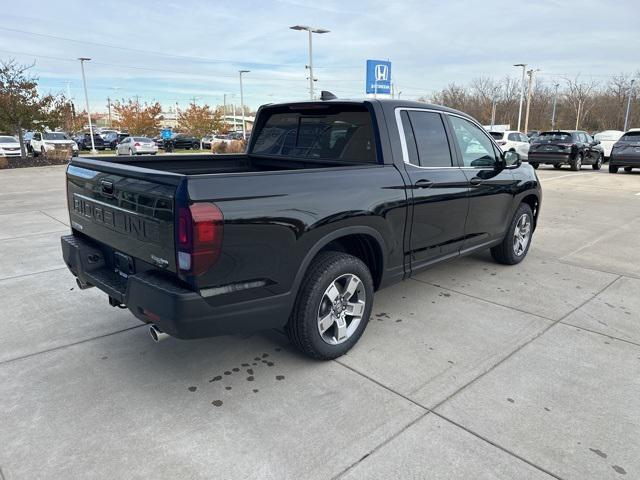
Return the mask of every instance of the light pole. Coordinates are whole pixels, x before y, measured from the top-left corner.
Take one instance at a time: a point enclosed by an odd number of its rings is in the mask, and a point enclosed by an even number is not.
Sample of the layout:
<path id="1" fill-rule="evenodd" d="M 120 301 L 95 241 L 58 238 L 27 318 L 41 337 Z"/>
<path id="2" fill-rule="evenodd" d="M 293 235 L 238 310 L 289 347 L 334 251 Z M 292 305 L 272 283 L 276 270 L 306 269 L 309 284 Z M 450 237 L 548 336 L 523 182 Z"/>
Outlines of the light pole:
<path id="1" fill-rule="evenodd" d="M 556 124 L 555 120 L 556 116 L 556 110 L 557 98 L 559 83 L 555 83 L 554 85 L 555 89 L 554 94 L 553 105 L 551 123 L 551 129 L 554 130 L 556 129 Z"/>
<path id="2" fill-rule="evenodd" d="M 635 81 L 633 78 L 630 82 L 629 93 L 625 117 L 624 128 L 625 133 L 627 130 L 629 114 L 630 114 L 631 101 L 633 92 L 633 85 Z"/>
<path id="3" fill-rule="evenodd" d="M 243 73 L 248 73 L 251 71 L 247 70 L 239 70 L 240 95 L 242 114 L 242 127 L 243 139 L 247 140 L 246 139 L 245 113 L 243 97 L 243 88 L 242 77 Z"/>
<path id="4" fill-rule="evenodd" d="M 89 61 L 92 59 L 84 57 L 77 58 L 80 61 L 81 65 L 82 76 L 84 89 L 86 107 L 88 118 L 92 149 L 91 150 L 92 155 L 96 155 L 97 153 L 94 142 L 93 131 L 92 123 L 90 114 L 88 94 L 84 66 L 84 61 Z"/>
<path id="5" fill-rule="evenodd" d="M 522 72 L 521 91 L 519 105 L 518 121 L 518 125 L 517 130 L 520 131 L 521 123 L 522 112 L 524 96 L 525 84 L 525 73 L 527 65 L 522 63 L 520 64 L 515 64 L 512 66 L 518 67 L 522 67 Z"/>
<path id="6" fill-rule="evenodd" d="M 314 98 L 314 86 L 313 63 L 312 38 L 312 34 L 315 33 L 320 34 L 329 33 L 329 30 L 307 26 L 301 25 L 297 25 L 290 27 L 290 29 L 297 30 L 303 30 L 308 32 L 308 38 L 309 60 L 309 81 L 310 97 L 312 101 Z"/>
<path id="7" fill-rule="evenodd" d="M 531 96 L 532 87 L 533 81 L 533 77 L 535 72 L 539 71 L 539 69 L 535 70 L 531 69 L 526 72 L 529 78 L 527 97 L 527 101 L 525 119 L 524 133 L 528 132 L 528 123 L 530 110 Z"/>

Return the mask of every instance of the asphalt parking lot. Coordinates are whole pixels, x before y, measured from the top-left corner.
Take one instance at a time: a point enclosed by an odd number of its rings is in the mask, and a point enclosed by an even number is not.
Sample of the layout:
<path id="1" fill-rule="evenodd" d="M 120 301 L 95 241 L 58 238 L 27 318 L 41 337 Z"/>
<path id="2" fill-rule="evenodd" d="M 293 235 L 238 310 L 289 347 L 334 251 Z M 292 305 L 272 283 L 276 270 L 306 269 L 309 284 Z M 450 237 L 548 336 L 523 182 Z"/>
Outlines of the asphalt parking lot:
<path id="1" fill-rule="evenodd" d="M 541 219 L 528 258 L 515 268 L 497 265 L 484 253 L 440 265 L 406 282 L 378 293 L 371 322 L 356 348 L 336 362 L 314 362 L 294 352 L 279 332 L 191 341 L 170 340 L 153 345 L 145 328 L 126 311 L 109 307 L 106 296 L 95 289 L 79 291 L 61 259 L 58 237 L 68 231 L 63 166 L 0 171 L 0 297 L 3 301 L 0 343 L 0 479 L 112 479 L 116 478 L 245 479 L 603 479 L 640 478 L 640 173 L 611 175 L 606 172 L 538 169 L 544 191 Z"/>

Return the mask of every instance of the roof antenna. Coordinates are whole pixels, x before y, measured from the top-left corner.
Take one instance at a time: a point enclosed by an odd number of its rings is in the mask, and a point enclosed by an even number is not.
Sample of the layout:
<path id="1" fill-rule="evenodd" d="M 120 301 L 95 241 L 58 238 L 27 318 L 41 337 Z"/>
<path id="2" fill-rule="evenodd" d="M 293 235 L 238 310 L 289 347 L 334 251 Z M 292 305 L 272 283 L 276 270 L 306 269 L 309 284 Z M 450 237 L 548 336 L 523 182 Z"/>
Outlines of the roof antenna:
<path id="1" fill-rule="evenodd" d="M 323 90 L 321 93 L 320 99 L 323 101 L 333 100 L 338 98 L 337 96 L 332 93 L 328 91 Z"/>

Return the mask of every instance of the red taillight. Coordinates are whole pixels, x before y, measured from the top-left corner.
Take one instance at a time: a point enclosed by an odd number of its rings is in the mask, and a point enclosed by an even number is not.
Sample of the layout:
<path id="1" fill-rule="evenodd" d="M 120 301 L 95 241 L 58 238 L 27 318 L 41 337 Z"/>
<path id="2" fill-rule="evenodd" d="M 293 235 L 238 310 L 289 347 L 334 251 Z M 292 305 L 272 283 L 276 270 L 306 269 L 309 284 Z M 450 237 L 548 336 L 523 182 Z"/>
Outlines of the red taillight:
<path id="1" fill-rule="evenodd" d="M 177 251 L 177 261 L 179 270 L 184 273 L 192 275 L 201 275 L 214 265 L 220 254 L 223 232 L 223 214 L 216 205 L 209 203 L 196 203 L 188 207 L 180 207 L 178 214 Z"/>
<path id="2" fill-rule="evenodd" d="M 141 145 L 140 143 L 136 142 L 135 144 L 134 142 L 134 147 L 140 147 Z"/>

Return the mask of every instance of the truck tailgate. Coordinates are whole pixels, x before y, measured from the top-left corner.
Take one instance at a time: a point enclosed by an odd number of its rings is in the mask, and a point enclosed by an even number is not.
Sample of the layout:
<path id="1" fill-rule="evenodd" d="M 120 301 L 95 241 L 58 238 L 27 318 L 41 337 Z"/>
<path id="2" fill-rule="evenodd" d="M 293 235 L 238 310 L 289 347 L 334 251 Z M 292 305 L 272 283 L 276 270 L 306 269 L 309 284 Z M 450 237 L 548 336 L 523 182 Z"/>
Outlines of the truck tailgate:
<path id="1" fill-rule="evenodd" d="M 72 164 L 67 169 L 67 193 L 71 224 L 74 230 L 113 249 L 116 263 L 132 256 L 130 271 L 121 273 L 132 273 L 136 259 L 166 270 L 176 272 L 174 229 L 174 207 L 177 184 L 163 183 L 141 178 L 140 169 L 115 165 L 100 167 L 104 162 L 82 165 Z M 137 177 L 126 170 L 128 170 L 138 173 Z"/>

